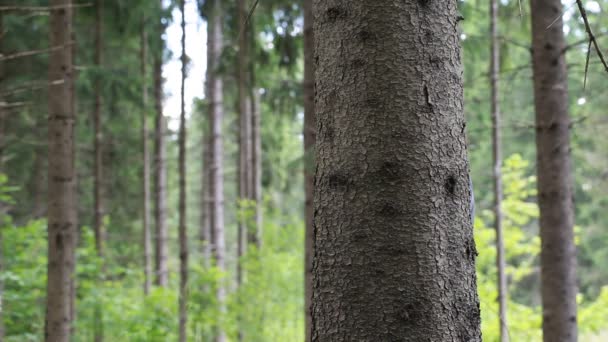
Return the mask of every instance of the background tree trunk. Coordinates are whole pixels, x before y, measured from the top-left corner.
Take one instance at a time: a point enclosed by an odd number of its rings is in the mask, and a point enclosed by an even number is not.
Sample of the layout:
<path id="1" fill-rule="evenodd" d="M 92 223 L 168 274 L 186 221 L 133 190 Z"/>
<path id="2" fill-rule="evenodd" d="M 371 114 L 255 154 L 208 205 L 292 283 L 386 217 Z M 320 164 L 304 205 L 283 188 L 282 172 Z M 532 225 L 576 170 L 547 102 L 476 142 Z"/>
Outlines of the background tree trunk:
<path id="1" fill-rule="evenodd" d="M 155 140 L 155 194 L 154 198 L 155 202 L 155 217 L 156 225 L 155 248 L 155 284 L 159 286 L 166 286 L 168 282 L 167 257 L 168 250 L 167 241 L 166 210 L 166 167 L 165 163 L 166 155 L 165 139 L 166 123 L 163 113 L 162 104 L 163 99 L 162 80 L 162 56 L 156 55 L 154 63 L 154 79 L 156 115 Z"/>
<path id="2" fill-rule="evenodd" d="M 497 257 L 496 262 L 498 274 L 497 277 L 498 293 L 500 342 L 507 342 L 509 340 L 507 320 L 507 301 L 508 295 L 507 291 L 506 266 L 505 254 L 503 238 L 503 228 L 502 199 L 503 195 L 502 184 L 502 175 L 501 171 L 502 163 L 502 150 L 500 126 L 499 88 L 500 58 L 498 29 L 499 17 L 499 5 L 498 0 L 490 0 L 490 7 L 491 54 L 490 61 L 490 75 L 492 130 L 493 174 L 494 200 L 494 214 L 496 237 L 496 243 Z"/>
<path id="3" fill-rule="evenodd" d="M 74 125 L 75 121 L 73 83 L 72 29 L 72 0 L 51 0 L 50 5 L 62 8 L 50 11 L 50 46 L 64 46 L 64 48 L 50 52 L 49 64 L 49 82 L 56 80 L 65 80 L 60 84 L 52 84 L 49 88 L 49 111 L 48 134 L 49 141 L 48 178 L 48 252 L 47 301 L 45 331 L 45 341 L 50 342 L 68 342 L 70 338 L 70 331 L 72 319 L 73 273 L 74 271 L 77 215 L 76 208 L 76 177 L 74 164 Z"/>
<path id="4" fill-rule="evenodd" d="M 565 43 L 562 18 L 556 19 L 562 12 L 561 0 L 531 0 L 534 90 L 536 118 L 537 172 L 538 200 L 540 211 L 541 261 L 541 288 L 543 311 L 543 341 L 577 341 L 576 266 L 576 255 L 573 232 L 574 219 L 573 204 L 572 176 L 570 154 L 567 73 L 564 51 Z"/>
<path id="5" fill-rule="evenodd" d="M 222 131 L 223 119 L 223 81 L 218 70 L 223 49 L 222 10 L 220 0 L 213 0 L 208 25 L 208 40 L 209 58 L 208 65 L 209 75 L 208 88 L 210 109 L 211 161 L 210 174 L 211 196 L 211 220 L 214 258 L 218 269 L 222 272 L 226 272 L 225 259 L 224 204 L 223 151 Z M 226 293 L 224 280 L 220 280 L 217 289 L 217 299 L 222 313 L 226 311 L 225 305 Z M 216 342 L 224 342 L 227 338 L 221 326 L 217 331 Z"/>
<path id="6" fill-rule="evenodd" d="M 94 109 L 93 113 L 94 133 L 94 215 L 94 230 L 96 249 L 99 257 L 103 259 L 104 251 L 104 242 L 105 238 L 103 230 L 103 214 L 102 191 L 103 168 L 102 159 L 102 123 L 101 118 L 102 96 L 102 86 L 99 74 L 102 67 L 102 56 L 103 42 L 102 40 L 103 0 L 95 0 L 95 48 L 94 61 L 98 74 L 95 80 L 94 88 Z M 94 342 L 103 342 L 103 315 L 101 303 L 96 303 L 94 322 Z"/>
<path id="7" fill-rule="evenodd" d="M 140 54 L 142 85 L 142 129 L 141 133 L 143 160 L 143 217 L 143 228 L 144 262 L 144 294 L 147 295 L 150 293 L 152 277 L 152 253 L 150 227 L 150 161 L 148 139 L 148 92 L 147 63 L 148 47 L 147 34 L 145 28 L 146 19 L 142 21 L 141 34 L 141 50 Z"/>
<path id="8" fill-rule="evenodd" d="M 316 136 L 314 104 L 314 44 L 313 23 L 312 0 L 304 0 L 304 82 L 303 86 L 304 94 L 304 117 L 305 185 L 305 298 L 305 341 L 310 342 L 312 329 L 311 303 L 312 295 L 312 270 L 313 248 L 313 200 L 314 178 L 315 142 Z"/>
<path id="9" fill-rule="evenodd" d="M 186 66 L 186 40 L 185 17 L 185 0 L 180 1 L 182 35 L 181 42 L 182 51 L 181 60 L 181 106 L 179 136 L 179 163 L 178 167 L 179 171 L 179 225 L 178 229 L 179 233 L 180 284 L 179 291 L 179 342 L 186 342 L 187 338 L 187 305 L 188 295 L 187 291 L 188 275 L 188 249 L 186 219 L 186 139 L 185 94 Z"/>
<path id="10" fill-rule="evenodd" d="M 470 216 L 469 170 L 464 130 L 462 70 L 460 56 L 457 1 L 381 1 L 351 0 L 346 7 L 333 1 L 313 0 L 316 70 L 317 158 L 314 197 L 313 334 L 312 341 L 481 341 L 479 301 L 476 290 L 475 258 L 476 252 Z"/>

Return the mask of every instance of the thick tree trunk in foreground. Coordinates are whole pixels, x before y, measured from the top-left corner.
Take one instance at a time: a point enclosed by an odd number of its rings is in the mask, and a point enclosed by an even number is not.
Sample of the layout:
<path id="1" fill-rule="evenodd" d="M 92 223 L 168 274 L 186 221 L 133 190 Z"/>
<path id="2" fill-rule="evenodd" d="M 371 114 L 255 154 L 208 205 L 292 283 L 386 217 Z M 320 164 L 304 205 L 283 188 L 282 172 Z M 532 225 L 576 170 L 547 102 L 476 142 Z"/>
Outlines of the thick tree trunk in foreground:
<path id="1" fill-rule="evenodd" d="M 322 0 L 313 0 L 316 72 L 317 158 L 314 195 L 314 239 L 312 329 L 312 341 L 481 341 L 479 301 L 476 290 L 475 259 L 476 252 L 470 216 L 469 174 L 464 129 L 462 72 L 458 31 L 457 1 L 380 1 L 352 0 L 347 3 Z"/>
<path id="2" fill-rule="evenodd" d="M 218 269 L 222 272 L 226 272 L 225 257 L 224 204 L 223 152 L 222 129 L 224 112 L 223 111 L 223 81 L 218 70 L 223 47 L 222 10 L 220 0 L 213 0 L 211 13 L 208 26 L 209 72 L 208 90 L 210 107 L 210 111 L 211 155 L 210 179 L 211 191 L 211 225 L 212 229 L 214 258 Z M 225 312 L 226 291 L 223 279 L 217 288 L 217 298 L 221 311 Z M 218 329 L 215 342 L 223 342 L 227 339 L 223 329 Z"/>
<path id="3" fill-rule="evenodd" d="M 168 252 L 167 239 L 166 210 L 166 166 L 165 162 L 166 156 L 165 138 L 166 124 L 162 107 L 163 94 L 162 87 L 162 61 L 161 56 L 156 56 L 154 63 L 154 91 L 156 112 L 155 133 L 155 172 L 154 176 L 155 190 L 154 198 L 155 204 L 155 221 L 156 225 L 155 248 L 155 285 L 162 286 L 167 286 L 168 280 L 167 257 Z"/>
<path id="4" fill-rule="evenodd" d="M 143 160 L 142 185 L 143 201 L 142 205 L 143 209 L 143 235 L 144 257 L 144 294 L 148 295 L 151 289 L 152 275 L 152 253 L 150 227 L 150 160 L 148 140 L 148 94 L 147 61 L 148 47 L 147 34 L 145 28 L 145 20 L 143 20 L 141 30 L 141 48 L 140 55 L 142 86 L 142 129 L 141 133 Z"/>
<path id="5" fill-rule="evenodd" d="M 304 82 L 303 86 L 304 98 L 304 150 L 305 156 L 304 160 L 305 180 L 305 289 L 305 342 L 311 342 L 311 336 L 312 320 L 311 311 L 312 289 L 313 234 L 313 216 L 314 212 L 313 203 L 314 176 L 315 144 L 316 121 L 314 110 L 314 45 L 313 22 L 312 0 L 304 0 Z"/>
<path id="6" fill-rule="evenodd" d="M 536 117 L 538 199 L 540 210 L 541 264 L 541 286 L 543 310 L 543 332 L 544 342 L 577 341 L 576 269 L 576 254 L 573 235 L 574 214 L 569 135 L 570 123 L 568 108 L 567 71 L 564 51 L 565 43 L 562 18 L 555 20 L 562 11 L 561 0 L 532 0 L 531 4 L 534 88 Z"/>
<path id="7" fill-rule="evenodd" d="M 503 238 L 503 230 L 502 199 L 503 195 L 501 166 L 502 168 L 502 143 L 501 145 L 499 94 L 498 90 L 499 82 L 500 60 L 498 27 L 499 19 L 499 5 L 498 0 L 490 0 L 490 7 L 491 54 L 490 67 L 491 106 L 492 126 L 493 176 L 494 200 L 494 212 L 496 239 L 497 260 L 496 258 L 498 293 L 500 342 L 508 342 L 509 338 L 507 320 L 507 301 L 508 295 L 507 291 L 506 266 L 505 254 Z"/>
<path id="8" fill-rule="evenodd" d="M 48 133 L 49 142 L 48 177 L 48 269 L 45 333 L 45 341 L 50 342 L 68 342 L 70 338 L 70 329 L 73 316 L 71 312 L 73 276 L 75 260 L 76 226 L 77 222 L 74 156 L 74 132 L 75 116 L 73 102 L 73 61 L 71 41 L 72 41 L 72 0 L 52 0 L 49 5 L 63 7 L 50 12 L 50 46 L 65 46 L 65 48 L 51 52 L 49 60 L 49 81 L 64 80 L 62 84 L 54 84 L 49 87 L 49 110 Z"/>
<path id="9" fill-rule="evenodd" d="M 187 308 L 188 294 L 187 290 L 188 276 L 188 243 L 187 239 L 186 214 L 186 134 L 185 99 L 186 62 L 186 40 L 185 17 L 185 0 L 180 1 L 182 35 L 181 42 L 182 51 L 181 60 L 181 106 L 179 136 L 179 163 L 178 167 L 179 171 L 179 202 L 178 206 L 179 216 L 179 241 L 180 277 L 179 300 L 179 342 L 186 342 L 187 338 Z"/>

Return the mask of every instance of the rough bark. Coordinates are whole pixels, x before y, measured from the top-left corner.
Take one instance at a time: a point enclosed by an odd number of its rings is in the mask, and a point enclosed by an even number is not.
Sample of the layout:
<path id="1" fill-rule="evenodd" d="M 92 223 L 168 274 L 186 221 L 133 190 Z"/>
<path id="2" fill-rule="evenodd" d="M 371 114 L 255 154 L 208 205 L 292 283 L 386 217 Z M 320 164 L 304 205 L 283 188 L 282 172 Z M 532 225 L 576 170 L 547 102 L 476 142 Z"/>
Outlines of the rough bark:
<path id="1" fill-rule="evenodd" d="M 104 254 L 104 242 L 105 238 L 103 230 L 102 176 L 102 171 L 103 167 L 102 160 L 102 126 L 101 121 L 102 93 L 102 87 L 99 75 L 96 78 L 94 86 L 94 108 L 93 112 L 94 134 L 94 142 L 93 140 L 94 151 L 94 232 L 97 255 L 102 259 Z M 102 22 L 103 0 L 96 0 L 95 3 L 95 45 L 94 62 L 99 72 L 102 65 L 102 51 L 103 47 L 102 34 Z M 103 342 L 103 315 L 102 308 L 100 303 L 96 303 L 94 322 L 94 342 Z"/>
<path id="2" fill-rule="evenodd" d="M 509 340 L 507 320 L 507 301 L 508 295 L 507 291 L 506 266 L 505 254 L 503 236 L 503 228 L 502 199 L 503 195 L 501 166 L 502 168 L 502 151 L 500 125 L 499 88 L 499 80 L 500 58 L 498 29 L 499 15 L 499 5 L 498 0 L 490 0 L 490 26 L 491 42 L 490 75 L 492 131 L 493 173 L 494 203 L 494 213 L 496 240 L 497 260 L 496 258 L 498 291 L 500 342 L 507 342 Z"/>
<path id="3" fill-rule="evenodd" d="M 154 198 L 155 206 L 154 211 L 156 228 L 154 241 L 155 243 L 155 285 L 164 287 L 167 286 L 168 280 L 167 257 L 168 253 L 167 238 L 166 211 L 166 184 L 167 184 L 165 159 L 166 155 L 165 139 L 166 123 L 163 113 L 162 106 L 163 97 L 162 82 L 162 52 L 157 52 L 154 62 L 154 92 L 156 112 L 155 125 L 155 172 L 154 176 L 155 190 Z"/>
<path id="4" fill-rule="evenodd" d="M 150 226 L 150 161 L 148 139 L 148 92 L 147 63 L 148 47 L 147 34 L 145 28 L 145 19 L 141 27 L 141 46 L 140 57 L 142 85 L 142 129 L 141 133 L 143 160 L 142 180 L 143 180 L 142 186 L 143 200 L 142 206 L 143 210 L 143 226 L 144 268 L 144 294 L 148 295 L 151 289 L 152 275 L 152 258 Z"/>
<path id="5" fill-rule="evenodd" d="M 476 290 L 475 259 L 476 252 L 470 216 L 469 174 L 464 130 L 462 70 L 458 32 L 457 1 L 372 1 L 362 0 L 340 1 L 314 0 L 315 65 L 317 132 L 317 149 L 314 197 L 314 236 L 312 341 L 481 341 L 479 301 Z"/>
<path id="6" fill-rule="evenodd" d="M 49 85 L 48 156 L 48 271 L 45 331 L 45 340 L 49 342 L 68 342 L 70 338 L 72 317 L 73 276 L 75 261 L 76 224 L 77 223 L 74 157 L 74 129 L 75 119 L 73 95 L 73 61 L 71 41 L 72 37 L 72 17 L 71 0 L 51 0 L 50 6 L 64 6 L 50 12 L 50 46 L 64 46 L 65 48 L 51 52 L 49 60 L 49 82 L 62 79 L 63 83 Z"/>
<path id="7" fill-rule="evenodd" d="M 208 88 L 209 100 L 211 147 L 210 185 L 211 189 L 211 221 L 214 249 L 213 249 L 216 266 L 222 272 L 226 272 L 225 257 L 224 204 L 223 151 L 222 129 L 224 112 L 223 107 L 223 80 L 218 70 L 223 47 L 222 10 L 220 0 L 213 0 L 211 13 L 208 26 L 208 46 L 210 57 L 208 64 L 209 76 Z M 225 312 L 226 289 L 224 282 L 219 282 L 216 295 L 221 311 Z M 221 329 L 217 329 L 216 342 L 223 342 L 227 339 L 225 332 Z"/>
<path id="8" fill-rule="evenodd" d="M 534 91 L 536 118 L 537 172 L 538 201 L 540 210 L 541 264 L 541 290 L 543 310 L 543 341 L 577 341 L 576 268 L 576 254 L 573 235 L 574 222 L 571 159 L 570 154 L 567 73 L 565 56 L 562 52 L 565 46 L 562 18 L 558 16 L 563 12 L 561 0 L 532 0 L 531 5 Z"/>
<path id="9" fill-rule="evenodd" d="M 179 146 L 179 159 L 178 163 L 179 179 L 179 202 L 178 206 L 179 216 L 179 226 L 178 224 L 179 240 L 180 277 L 179 298 L 179 342 L 186 342 L 187 338 L 187 308 L 188 294 L 187 290 L 188 276 L 188 252 L 186 218 L 186 134 L 185 91 L 186 69 L 186 40 L 185 17 L 185 0 L 180 1 L 182 35 L 181 42 L 182 51 L 181 60 L 181 94 L 180 92 L 181 104 L 180 123 L 178 140 Z"/>
<path id="10" fill-rule="evenodd" d="M 304 82 L 303 86 L 304 98 L 304 143 L 305 163 L 304 167 L 305 173 L 305 271 L 305 342 L 311 342 L 312 317 L 311 315 L 312 283 L 313 235 L 313 198 L 315 142 L 316 136 L 314 104 L 314 44 L 313 23 L 312 0 L 304 0 Z"/>

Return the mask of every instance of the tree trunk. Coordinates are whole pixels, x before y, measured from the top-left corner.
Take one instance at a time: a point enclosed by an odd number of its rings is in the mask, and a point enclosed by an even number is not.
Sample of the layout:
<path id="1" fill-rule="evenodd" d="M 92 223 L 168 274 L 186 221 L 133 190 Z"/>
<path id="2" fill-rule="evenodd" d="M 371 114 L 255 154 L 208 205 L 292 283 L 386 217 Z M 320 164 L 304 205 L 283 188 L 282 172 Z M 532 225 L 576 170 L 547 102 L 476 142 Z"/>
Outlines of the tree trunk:
<path id="1" fill-rule="evenodd" d="M 94 88 L 94 110 L 93 114 L 94 132 L 94 230 L 96 250 L 99 257 L 103 259 L 104 251 L 103 214 L 102 193 L 102 131 L 101 118 L 102 96 L 102 87 L 100 78 L 98 73 L 95 81 Z M 94 61 L 99 73 L 102 66 L 102 22 L 103 0 L 95 0 L 95 8 L 96 14 L 95 19 L 95 50 Z M 96 303 L 94 322 L 94 342 L 103 342 L 103 315 L 101 303 Z"/>
<path id="2" fill-rule="evenodd" d="M 6 112 L 6 108 L 0 105 L 0 175 L 4 173 L 4 152 L 5 136 L 6 132 L 5 128 Z M 6 209 L 4 203 L 0 203 L 0 274 L 5 274 L 5 268 L 3 242 L 3 230 L 5 219 L 5 211 Z M 0 276 L 0 342 L 5 340 L 4 309 L 4 279 Z M 0 94 L 4 93 L 5 87 L 5 83 L 4 62 L 0 60 Z M 0 12 L 0 32 L 4 34 L 4 14 Z M 3 40 L 0 39 L 0 54 L 3 55 L 5 53 Z M 4 96 L 0 95 L 0 104 L 1 103 L 5 102 Z M 39 157 L 35 159 L 38 161 Z"/>
<path id="3" fill-rule="evenodd" d="M 247 94 L 247 59 L 246 50 L 247 42 L 245 28 L 245 22 L 247 14 L 246 0 L 237 0 L 238 12 L 238 64 L 237 68 L 239 125 L 238 130 L 239 134 L 238 138 L 239 150 L 238 175 L 239 222 L 237 238 L 237 287 L 243 282 L 243 273 L 241 265 L 241 259 L 245 253 L 247 242 L 249 238 L 247 221 L 245 217 L 246 207 L 246 203 L 249 198 L 249 185 L 251 184 L 249 180 L 249 158 L 248 147 L 249 139 L 248 128 L 250 124 L 249 115 L 249 106 Z"/>
<path id="4" fill-rule="evenodd" d="M 351 0 L 346 7 L 333 1 L 314 0 L 315 67 L 316 71 L 317 157 L 314 196 L 314 239 L 312 329 L 312 341 L 481 341 L 479 302 L 476 289 L 475 260 L 476 252 L 470 216 L 469 170 L 464 130 L 462 70 L 460 56 L 457 1 L 381 1 Z"/>
<path id="5" fill-rule="evenodd" d="M 199 234 L 201 250 L 204 264 L 205 267 L 212 267 L 211 259 L 213 247 L 213 242 L 211 224 L 211 217 L 212 213 L 211 202 L 210 182 L 211 156 L 211 149 L 212 139 L 211 134 L 204 134 L 202 138 L 202 154 L 201 177 L 201 190 L 200 221 L 200 227 Z M 209 85 L 208 81 L 209 77 L 209 72 L 207 72 L 206 97 L 210 99 L 208 91 Z M 208 118 L 209 132 L 211 131 L 211 118 L 209 112 L 207 118 Z M 208 51 L 208 62 L 209 60 L 209 48 Z"/>
<path id="6" fill-rule="evenodd" d="M 168 252 L 167 239 L 166 212 L 166 166 L 165 162 L 166 156 L 165 138 L 166 124 L 162 107 L 163 96 L 162 83 L 162 52 L 157 52 L 154 63 L 154 91 L 156 112 L 155 133 L 155 192 L 154 196 L 155 204 L 155 220 L 156 224 L 155 249 L 155 285 L 165 287 L 168 282 L 167 257 Z"/>
<path id="7" fill-rule="evenodd" d="M 49 81 L 64 80 L 62 84 L 52 84 L 49 88 L 49 111 L 48 134 L 49 141 L 48 178 L 48 262 L 45 337 L 46 342 L 68 342 L 70 338 L 70 329 L 73 316 L 71 308 L 72 299 L 73 275 L 75 263 L 76 226 L 77 222 L 74 157 L 74 130 L 75 116 L 73 102 L 73 61 L 71 41 L 72 37 L 72 0 L 51 0 L 50 5 L 62 8 L 50 11 L 50 46 L 64 46 L 64 48 L 50 52 L 49 62 Z"/>
<path id="8" fill-rule="evenodd" d="M 94 124 L 94 228 L 96 248 L 99 256 L 103 256 L 103 213 L 102 197 L 101 193 L 102 181 L 102 131 L 101 124 L 102 90 L 100 77 L 97 76 L 95 82 L 95 91 L 93 120 Z M 99 73 L 102 66 L 102 22 L 103 0 L 96 0 L 95 4 L 96 8 L 95 33 L 95 52 L 94 61 Z"/>
<path id="9" fill-rule="evenodd" d="M 261 102 L 260 95 L 257 88 L 253 87 L 252 95 L 251 124 L 251 178 L 252 182 L 251 189 L 251 196 L 254 206 L 254 220 L 255 226 L 252 232 L 253 236 L 250 241 L 255 243 L 259 250 L 262 244 L 262 220 L 263 216 L 262 187 L 262 158 L 261 131 Z"/>
<path id="10" fill-rule="evenodd" d="M 142 89 L 142 129 L 141 133 L 143 160 L 143 216 L 143 228 L 144 262 L 144 295 L 150 294 L 152 266 L 151 257 L 152 253 L 151 248 L 150 219 L 150 170 L 149 165 L 150 163 L 148 139 L 148 125 L 147 121 L 148 113 L 148 100 L 147 63 L 148 46 L 147 35 L 145 28 L 146 21 L 144 20 L 141 27 L 141 46 L 140 57 L 141 67 Z"/>
<path id="11" fill-rule="evenodd" d="M 505 254 L 503 238 L 502 211 L 502 197 L 503 197 L 501 168 L 502 166 L 502 154 L 500 124 L 499 89 L 499 84 L 500 58 L 498 28 L 499 18 L 499 5 L 498 0 L 490 0 L 490 7 L 491 54 L 490 67 L 491 107 L 492 124 L 493 170 L 494 204 L 494 216 L 495 224 L 497 257 L 496 262 L 498 274 L 497 277 L 498 293 L 500 342 L 508 342 L 509 338 L 507 320 L 507 301 L 508 295 L 507 291 L 506 266 Z"/>
<path id="12" fill-rule="evenodd" d="M 303 86 L 304 98 L 304 141 L 305 165 L 304 164 L 305 176 L 305 275 L 305 342 L 311 342 L 312 320 L 311 311 L 312 289 L 312 270 L 313 248 L 313 211 L 314 167 L 315 143 L 316 135 L 314 105 L 314 44 L 313 23 L 312 0 L 304 0 L 304 82 Z"/>
<path id="13" fill-rule="evenodd" d="M 185 99 L 186 62 L 186 40 L 185 17 L 185 0 L 180 1 L 182 35 L 181 42 L 182 51 L 181 60 L 181 106 L 179 136 L 179 163 L 178 167 L 179 171 L 179 202 L 178 206 L 179 216 L 179 244 L 180 252 L 179 256 L 180 262 L 180 277 L 179 300 L 179 342 L 186 342 L 187 338 L 187 307 L 188 295 L 187 291 L 188 275 L 188 255 L 186 218 L 186 134 Z"/>
<path id="14" fill-rule="evenodd" d="M 222 130 L 223 118 L 223 81 L 218 70 L 223 47 L 222 12 L 220 0 L 213 0 L 211 13 L 208 24 L 209 74 L 208 88 L 209 100 L 211 147 L 210 183 L 211 187 L 211 222 L 214 245 L 214 257 L 218 270 L 226 273 L 225 258 L 224 205 L 223 152 Z M 217 300 L 220 306 L 220 311 L 225 312 L 226 289 L 222 279 L 217 287 Z M 222 328 L 218 328 L 215 342 L 224 342 L 227 338 Z"/>
<path id="15" fill-rule="evenodd" d="M 544 341 L 577 341 L 576 266 L 576 254 L 573 235 L 574 218 L 571 162 L 570 155 L 567 74 L 565 56 L 563 52 L 565 45 L 562 18 L 556 19 L 562 11 L 561 0 L 532 0 L 531 5 L 534 91 L 535 97 L 538 192 L 540 215 L 541 259 L 541 288 L 543 311 L 543 331 Z"/>

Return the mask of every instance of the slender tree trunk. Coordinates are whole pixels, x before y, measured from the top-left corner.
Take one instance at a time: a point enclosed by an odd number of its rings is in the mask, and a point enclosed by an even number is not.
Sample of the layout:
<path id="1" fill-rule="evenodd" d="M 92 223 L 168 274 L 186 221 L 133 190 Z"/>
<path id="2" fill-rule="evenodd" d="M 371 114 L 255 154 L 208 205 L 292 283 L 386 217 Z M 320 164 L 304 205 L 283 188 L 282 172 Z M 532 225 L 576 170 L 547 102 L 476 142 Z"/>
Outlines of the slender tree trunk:
<path id="1" fill-rule="evenodd" d="M 0 105 L 0 174 L 4 174 L 4 156 L 5 132 L 6 108 Z M 5 219 L 5 204 L 0 202 L 0 274 L 5 274 L 5 259 L 3 245 L 3 231 Z M 0 276 L 0 342 L 4 341 L 5 335 L 4 312 L 4 279 Z M 5 83 L 4 62 L 0 60 L 0 94 L 3 94 L 5 87 Z M 0 33 L 4 33 L 4 14 L 0 12 Z M 4 55 L 4 44 L 2 39 L 0 39 L 0 54 Z M 5 101 L 4 97 L 0 95 L 0 103 Z"/>
<path id="2" fill-rule="evenodd" d="M 103 166 L 102 161 L 102 127 L 101 123 L 102 91 L 101 81 L 98 74 L 95 81 L 94 110 L 93 114 L 94 132 L 94 230 L 96 250 L 99 257 L 103 259 L 104 251 L 103 213 L 102 192 L 102 170 Z M 103 45 L 102 36 L 103 0 L 95 0 L 96 13 L 95 22 L 95 52 L 94 61 L 99 73 L 102 66 L 102 53 Z M 94 342 L 103 342 L 103 315 L 101 303 L 96 303 L 94 323 Z"/>
<path id="3" fill-rule="evenodd" d="M 200 224 L 199 237 L 203 260 L 205 267 L 209 267 L 212 265 L 211 260 L 213 244 L 211 225 L 211 215 L 212 215 L 210 186 L 211 150 L 212 139 L 211 134 L 205 134 L 202 138 L 202 155 L 201 178 L 201 189 Z M 210 126 L 210 115 L 208 115 L 208 123 Z M 209 94 L 207 89 L 207 93 L 206 98 L 209 99 Z M 209 88 L 208 81 L 205 89 Z M 207 81 L 209 76 L 209 71 L 207 74 Z M 209 127 L 209 133 L 211 130 Z M 209 48 L 208 51 L 209 56 Z"/>
<path id="4" fill-rule="evenodd" d="M 168 280 L 167 257 L 168 253 L 167 238 L 166 213 L 166 167 L 165 163 L 166 155 L 165 138 L 166 124 L 162 107 L 163 96 L 162 83 L 162 52 L 157 52 L 154 63 L 154 91 L 156 112 L 155 133 L 155 192 L 154 196 L 155 204 L 155 220 L 156 224 L 155 249 L 155 285 L 164 287 L 167 286 Z"/>
<path id="5" fill-rule="evenodd" d="M 253 87 L 252 95 L 251 136 L 252 155 L 251 172 L 252 183 L 251 190 L 251 198 L 254 202 L 254 218 L 255 226 L 252 233 L 254 236 L 253 240 L 259 249 L 262 247 L 262 227 L 263 212 L 262 193 L 262 164 L 261 123 L 261 102 L 260 95 L 257 88 Z"/>
<path id="6" fill-rule="evenodd" d="M 501 168 L 502 166 L 502 154 L 500 124 L 499 89 L 499 80 L 500 58 L 498 28 L 499 18 L 499 5 L 498 0 L 490 0 L 490 7 L 491 54 L 490 67 L 491 106 L 492 126 L 493 168 L 494 204 L 494 212 L 496 239 L 497 259 L 496 259 L 498 274 L 497 278 L 498 292 L 499 316 L 500 342 L 508 342 L 509 338 L 507 320 L 507 301 L 508 295 L 507 291 L 506 266 L 505 254 L 503 238 L 502 209 L 502 197 L 503 197 Z"/>
<path id="7" fill-rule="evenodd" d="M 314 239 L 312 329 L 312 341 L 481 341 L 479 302 L 476 289 L 475 260 L 476 252 L 470 216 L 469 170 L 464 129 L 462 72 L 458 31 L 457 1 L 382 1 L 350 0 L 347 7 L 332 1 L 314 0 L 315 67 L 317 130 L 317 157 L 314 196 Z"/>
<path id="8" fill-rule="evenodd" d="M 63 79 L 64 83 L 49 85 L 49 111 L 48 134 L 49 141 L 48 180 L 48 262 L 45 337 L 46 342 L 66 342 L 70 340 L 71 324 L 73 316 L 71 308 L 73 292 L 73 275 L 75 263 L 75 250 L 77 217 L 76 206 L 74 146 L 74 132 L 75 116 L 73 103 L 73 60 L 71 43 L 72 39 L 72 0 L 51 0 L 50 5 L 63 7 L 50 12 L 50 46 L 65 46 L 65 48 L 51 52 L 49 60 L 49 81 Z"/>
<path id="9" fill-rule="evenodd" d="M 103 246 L 104 242 L 103 225 L 102 183 L 102 129 L 101 124 L 102 90 L 100 77 L 98 76 L 95 81 L 95 91 L 93 120 L 94 124 L 94 217 L 94 228 L 96 248 L 99 256 L 103 256 Z M 102 22 L 103 0 L 96 0 L 95 4 L 96 8 L 95 33 L 95 54 L 94 61 L 98 71 L 102 66 L 102 51 L 103 47 L 102 36 Z"/>
<path id="10" fill-rule="evenodd" d="M 570 154 L 567 73 L 564 50 L 565 44 L 562 18 L 555 20 L 563 10 L 561 0 L 531 0 L 534 91 L 535 96 L 538 196 L 540 212 L 541 262 L 541 287 L 543 311 L 543 336 L 545 342 L 565 341 L 577 341 L 576 266 L 576 254 L 573 233 L 574 218 L 571 161 Z"/>
<path id="11" fill-rule="evenodd" d="M 186 39 L 185 16 L 185 0 L 180 1 L 182 35 L 181 44 L 182 48 L 181 63 L 181 106 L 179 136 L 179 163 L 178 167 L 179 171 L 179 225 L 178 229 L 179 233 L 180 261 L 180 277 L 179 300 L 179 342 L 186 342 L 187 338 L 187 309 L 188 293 L 187 289 L 188 279 L 188 254 L 186 218 L 186 126 L 185 99 L 186 61 Z"/>
<path id="12" fill-rule="evenodd" d="M 148 94 L 147 61 L 148 47 L 147 34 L 145 28 L 146 21 L 144 20 L 141 27 L 141 49 L 140 54 L 142 86 L 142 128 L 141 135 L 143 154 L 143 190 L 143 228 L 144 262 L 144 294 L 148 295 L 150 291 L 151 285 L 152 264 L 151 259 L 152 251 L 151 245 L 150 222 L 150 161 L 148 139 Z"/>
<path id="13" fill-rule="evenodd" d="M 222 272 L 226 272 L 225 259 L 224 194 L 223 163 L 223 152 L 222 129 L 224 112 L 223 111 L 223 81 L 218 70 L 223 47 L 222 13 L 221 0 L 213 0 L 211 13 L 208 25 L 208 41 L 209 57 L 208 66 L 209 78 L 208 85 L 210 121 L 211 151 L 210 183 L 211 187 L 211 221 L 214 250 L 214 258 L 218 269 Z M 222 279 L 217 288 L 217 298 L 221 312 L 225 312 L 225 304 L 226 294 L 225 285 Z M 225 342 L 226 336 L 220 325 L 215 338 L 215 342 Z"/>
<path id="14" fill-rule="evenodd" d="M 314 48 L 313 15 L 312 0 L 304 0 L 304 81 L 303 85 L 304 101 L 304 141 L 305 165 L 304 164 L 305 175 L 305 248 L 305 342 L 311 342 L 312 320 L 311 312 L 312 286 L 313 236 L 313 215 L 314 211 L 313 204 L 314 174 L 315 147 L 316 135 L 314 104 Z"/>
<path id="15" fill-rule="evenodd" d="M 246 0 L 237 0 L 238 24 L 238 64 L 237 69 L 239 125 L 238 130 L 239 134 L 238 139 L 239 150 L 238 173 L 238 199 L 240 212 L 237 239 L 237 257 L 238 261 L 237 266 L 237 287 L 243 282 L 243 273 L 241 263 L 241 259 L 245 253 L 248 235 L 247 232 L 247 222 L 244 216 L 245 209 L 244 202 L 249 198 L 248 183 L 248 134 L 247 130 L 248 124 L 248 106 L 246 82 L 247 78 L 247 68 L 245 20 L 247 15 L 246 8 Z"/>

